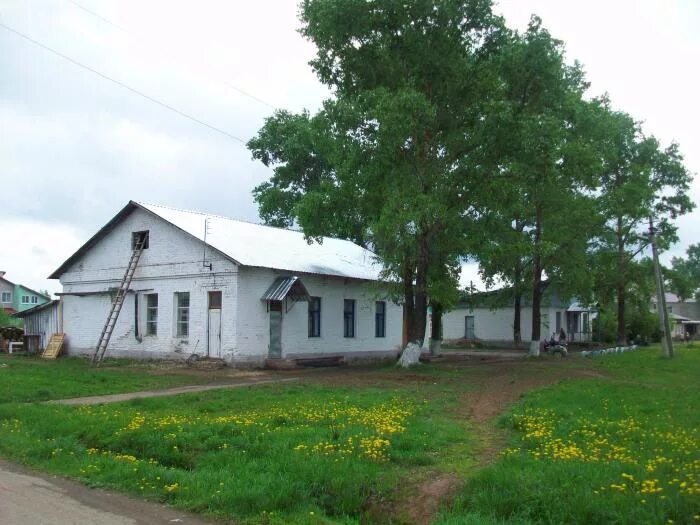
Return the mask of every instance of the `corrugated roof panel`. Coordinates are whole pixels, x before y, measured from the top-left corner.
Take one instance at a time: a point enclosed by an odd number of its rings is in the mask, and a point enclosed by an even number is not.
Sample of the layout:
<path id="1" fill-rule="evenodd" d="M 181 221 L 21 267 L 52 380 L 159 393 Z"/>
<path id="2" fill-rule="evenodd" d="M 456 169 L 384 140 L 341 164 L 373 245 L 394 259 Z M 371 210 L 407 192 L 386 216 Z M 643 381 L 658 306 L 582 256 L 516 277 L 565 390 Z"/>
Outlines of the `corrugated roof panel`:
<path id="1" fill-rule="evenodd" d="M 295 288 L 293 295 L 295 299 L 304 300 L 308 300 L 308 292 L 297 276 L 288 276 L 286 277 L 278 277 L 270 286 L 261 298 L 261 300 L 268 301 L 281 301 L 287 298 L 291 291 Z"/>
<path id="2" fill-rule="evenodd" d="M 203 241 L 204 221 L 208 218 L 207 244 L 227 255 L 244 266 L 264 267 L 288 271 L 337 276 L 360 279 L 378 280 L 383 266 L 375 254 L 349 241 L 326 237 L 322 238 L 322 243 L 307 242 L 302 232 L 266 226 L 197 212 L 179 210 L 161 206 L 139 203 L 139 205 L 197 238 Z"/>

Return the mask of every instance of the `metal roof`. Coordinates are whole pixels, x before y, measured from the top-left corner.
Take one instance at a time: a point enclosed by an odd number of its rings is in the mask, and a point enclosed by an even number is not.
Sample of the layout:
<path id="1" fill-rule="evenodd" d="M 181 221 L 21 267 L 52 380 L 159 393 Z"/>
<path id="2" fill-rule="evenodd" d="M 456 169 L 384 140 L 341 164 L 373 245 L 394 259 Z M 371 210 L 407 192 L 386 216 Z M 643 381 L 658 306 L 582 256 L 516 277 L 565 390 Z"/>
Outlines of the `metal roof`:
<path id="1" fill-rule="evenodd" d="M 305 287 L 297 276 L 287 276 L 285 277 L 279 277 L 274 281 L 261 298 L 261 300 L 268 301 L 280 301 L 284 300 L 288 297 L 296 301 L 303 301 L 309 299 L 309 294 Z"/>
<path id="2" fill-rule="evenodd" d="M 124 208 L 55 271 L 48 278 L 58 278 L 81 258 L 83 254 L 105 236 L 136 209 L 141 209 L 167 222 L 203 243 L 205 219 L 208 225 L 206 244 L 237 264 L 244 266 L 268 268 L 294 273 L 307 273 L 367 280 L 379 280 L 383 266 L 380 259 L 372 252 L 347 240 L 323 237 L 321 243 L 308 241 L 302 232 L 266 226 L 198 212 L 182 210 L 130 201 Z"/>

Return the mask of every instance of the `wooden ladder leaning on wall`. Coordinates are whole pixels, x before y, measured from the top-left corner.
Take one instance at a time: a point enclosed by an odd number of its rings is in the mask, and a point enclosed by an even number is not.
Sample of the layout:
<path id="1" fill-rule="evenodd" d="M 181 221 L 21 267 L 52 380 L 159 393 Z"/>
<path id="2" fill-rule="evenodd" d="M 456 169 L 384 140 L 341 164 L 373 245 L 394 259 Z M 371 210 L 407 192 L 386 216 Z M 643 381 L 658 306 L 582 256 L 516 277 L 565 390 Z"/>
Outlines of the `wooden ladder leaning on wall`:
<path id="1" fill-rule="evenodd" d="M 98 366 L 102 361 L 128 291 L 140 258 L 147 240 L 146 236 L 142 234 L 135 242 L 129 263 L 111 306 L 110 311 L 102 331 L 93 355 L 91 362 L 93 366 Z"/>

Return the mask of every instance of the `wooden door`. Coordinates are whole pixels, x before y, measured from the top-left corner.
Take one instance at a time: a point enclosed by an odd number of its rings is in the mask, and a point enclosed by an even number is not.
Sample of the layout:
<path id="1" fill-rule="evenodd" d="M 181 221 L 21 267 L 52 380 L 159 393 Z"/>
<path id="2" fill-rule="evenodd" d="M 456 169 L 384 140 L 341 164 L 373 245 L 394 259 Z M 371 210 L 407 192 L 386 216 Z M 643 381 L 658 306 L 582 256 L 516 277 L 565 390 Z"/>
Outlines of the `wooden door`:
<path id="1" fill-rule="evenodd" d="M 282 310 L 274 310 L 270 309 L 270 334 L 269 357 L 273 358 L 277 358 L 281 357 L 281 345 L 282 317 Z"/>
<path id="2" fill-rule="evenodd" d="M 221 358 L 221 291 L 210 291 L 208 294 L 208 353 L 208 357 L 213 358 Z"/>
<path id="3" fill-rule="evenodd" d="M 465 316 L 465 338 L 470 340 L 475 339 L 475 327 L 474 316 Z"/>

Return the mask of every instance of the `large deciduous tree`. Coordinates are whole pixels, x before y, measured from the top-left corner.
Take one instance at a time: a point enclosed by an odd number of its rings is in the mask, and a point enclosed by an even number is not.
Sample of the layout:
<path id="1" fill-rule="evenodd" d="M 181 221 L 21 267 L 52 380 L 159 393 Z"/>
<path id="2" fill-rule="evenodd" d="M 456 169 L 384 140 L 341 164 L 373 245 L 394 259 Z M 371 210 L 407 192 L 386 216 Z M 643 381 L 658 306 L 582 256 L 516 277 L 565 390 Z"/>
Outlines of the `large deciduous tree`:
<path id="1" fill-rule="evenodd" d="M 386 0 L 382 1 L 304 0 L 301 5 L 302 33 L 316 45 L 317 53 L 311 64 L 319 79 L 333 90 L 333 96 L 316 115 L 276 112 L 249 143 L 253 156 L 274 169 L 274 177 L 254 190 L 264 221 L 282 226 L 297 223 L 311 239 L 334 234 L 373 247 L 384 261 L 387 280 L 397 285 L 404 304 L 408 341 L 421 341 L 425 332 L 426 309 L 430 298 L 438 311 L 456 301 L 458 257 L 466 251 L 470 224 L 480 211 L 479 201 L 491 154 L 482 133 L 498 80 L 491 63 L 505 33 L 500 20 L 491 13 L 491 0 Z"/>
<path id="2" fill-rule="evenodd" d="M 644 136 L 638 123 L 625 113 L 612 110 L 608 99 L 601 99 L 600 104 L 601 157 L 604 162 L 604 171 L 600 181 L 599 196 L 600 212 L 605 220 L 603 229 L 598 241 L 594 259 L 597 292 L 599 296 L 609 295 L 605 291 L 613 291 L 617 312 L 617 343 L 625 344 L 628 332 L 626 318 L 628 291 L 639 270 L 639 265 L 635 262 L 649 245 L 650 241 L 647 231 L 650 219 L 655 226 L 657 246 L 664 249 L 677 240 L 676 229 L 673 220 L 680 215 L 689 212 L 694 206 L 686 193 L 692 178 L 684 165 L 677 143 L 663 149 L 655 138 Z"/>
<path id="3" fill-rule="evenodd" d="M 490 133 L 500 137 L 495 144 L 499 159 L 498 177 L 502 179 L 503 189 L 492 194 L 502 203 L 493 205 L 486 221 L 493 236 L 482 251 L 481 270 L 487 279 L 498 277 L 512 287 L 515 310 L 514 340 L 520 342 L 520 304 L 522 296 L 529 287 L 532 299 L 531 353 L 539 353 L 541 319 L 540 312 L 544 275 L 557 283 L 566 295 L 584 290 L 588 274 L 585 270 L 586 253 L 597 218 L 591 203 L 600 162 L 596 158 L 594 106 L 581 98 L 587 86 L 579 64 L 569 65 L 565 62 L 563 44 L 549 35 L 537 17 L 533 17 L 526 33 L 513 35 L 501 56 L 499 67 L 503 79 L 504 107 L 498 115 L 497 128 Z"/>

